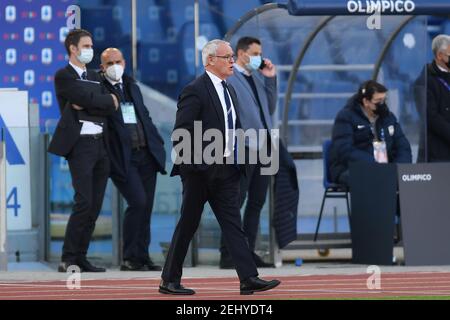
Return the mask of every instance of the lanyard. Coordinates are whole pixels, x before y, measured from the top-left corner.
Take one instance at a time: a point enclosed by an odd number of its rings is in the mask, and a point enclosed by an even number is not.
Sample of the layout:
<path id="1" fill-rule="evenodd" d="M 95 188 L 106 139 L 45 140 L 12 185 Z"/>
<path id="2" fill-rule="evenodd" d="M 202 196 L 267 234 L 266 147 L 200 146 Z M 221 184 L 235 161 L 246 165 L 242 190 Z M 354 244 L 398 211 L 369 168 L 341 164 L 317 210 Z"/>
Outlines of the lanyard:
<path id="1" fill-rule="evenodd" d="M 446 87 L 449 92 L 450 90 L 450 85 L 443 79 L 439 77 L 438 76 L 439 81 Z"/>

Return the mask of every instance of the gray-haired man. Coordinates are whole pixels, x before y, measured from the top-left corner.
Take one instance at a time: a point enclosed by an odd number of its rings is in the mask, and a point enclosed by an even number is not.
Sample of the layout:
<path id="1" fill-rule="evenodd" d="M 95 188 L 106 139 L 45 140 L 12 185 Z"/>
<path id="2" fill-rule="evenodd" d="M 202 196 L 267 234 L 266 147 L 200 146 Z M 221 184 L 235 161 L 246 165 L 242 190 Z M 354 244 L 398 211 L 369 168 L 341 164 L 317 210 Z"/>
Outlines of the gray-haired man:
<path id="1" fill-rule="evenodd" d="M 233 88 L 227 85 L 226 80 L 233 72 L 233 51 L 229 43 L 219 40 L 212 40 L 206 44 L 202 51 L 203 62 L 206 72 L 185 87 L 179 97 L 174 131 L 182 129 L 188 131 L 194 138 L 194 122 L 198 121 L 202 122 L 202 135 L 207 130 L 215 129 L 221 132 L 224 149 L 221 160 L 222 164 L 216 163 L 208 164 L 203 161 L 199 164 L 187 163 L 175 164 L 172 171 L 171 176 L 180 175 L 183 186 L 183 197 L 181 209 L 181 216 L 176 227 L 163 271 L 159 292 L 166 294 L 179 295 L 186 295 L 195 294 L 194 290 L 185 288 L 181 285 L 182 267 L 189 245 L 199 224 L 204 205 L 208 201 L 221 227 L 225 243 L 235 265 L 240 281 L 240 294 L 248 294 L 271 289 L 280 284 L 278 280 L 266 281 L 259 279 L 257 269 L 242 229 L 239 205 L 239 187 L 243 166 L 237 166 L 231 157 L 236 157 L 236 144 L 227 133 L 241 127 L 235 108 L 237 101 L 236 94 Z M 202 154 L 206 146 L 206 142 L 202 144 Z M 192 143 L 191 150 L 195 149 Z"/>
<path id="2" fill-rule="evenodd" d="M 439 35 L 432 40 L 432 48 L 434 56 L 434 61 L 427 65 L 427 144 L 427 154 L 429 162 L 445 162 L 450 161 L 450 36 L 446 35 Z"/>

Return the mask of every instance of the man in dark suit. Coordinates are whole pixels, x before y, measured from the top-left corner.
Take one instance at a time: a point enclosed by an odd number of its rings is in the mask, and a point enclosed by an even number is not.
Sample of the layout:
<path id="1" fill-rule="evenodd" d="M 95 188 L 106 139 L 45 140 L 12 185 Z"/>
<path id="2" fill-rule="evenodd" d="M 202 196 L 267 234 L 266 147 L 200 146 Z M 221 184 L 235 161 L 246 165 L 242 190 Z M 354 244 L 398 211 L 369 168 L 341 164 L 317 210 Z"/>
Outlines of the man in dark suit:
<path id="1" fill-rule="evenodd" d="M 194 290 L 181 286 L 182 267 L 190 242 L 198 227 L 205 202 L 208 201 L 221 227 L 225 244 L 234 262 L 240 281 L 240 294 L 252 294 L 253 292 L 269 290 L 280 284 L 279 280 L 265 281 L 259 278 L 256 266 L 241 226 L 241 220 L 239 206 L 239 190 L 240 176 L 244 166 L 237 166 L 237 148 L 234 130 L 241 127 L 235 109 L 237 102 L 235 90 L 224 81 L 233 73 L 233 52 L 228 42 L 213 40 L 206 44 L 202 51 L 203 62 L 206 72 L 184 88 L 179 98 L 173 140 L 178 133 L 186 132 L 195 139 L 193 128 L 201 124 L 202 128 L 201 133 L 213 129 L 219 132 L 223 148 L 215 153 L 214 164 L 198 158 L 198 147 L 193 148 L 198 141 L 189 144 L 189 150 L 182 150 L 182 154 L 178 154 L 171 176 L 180 175 L 183 186 L 183 199 L 180 219 L 176 227 L 163 271 L 159 291 L 164 294 L 183 295 L 195 294 Z M 202 155 L 207 146 L 207 142 L 200 142 Z M 187 159 L 185 152 L 193 155 Z M 184 159 L 179 163 L 180 158 Z"/>
<path id="2" fill-rule="evenodd" d="M 108 122 L 108 132 L 111 167 L 110 175 L 114 183 L 128 203 L 123 223 L 123 262 L 121 266 L 121 271 L 161 271 L 161 267 L 153 263 L 148 253 L 150 242 L 150 225 L 156 182 L 157 171 L 165 175 L 165 156 L 164 143 L 155 126 L 143 101 L 141 91 L 133 79 L 123 74 L 125 67 L 125 61 L 121 52 L 116 48 L 108 48 L 101 54 L 101 67 L 104 77 L 104 84 L 111 93 L 117 94 L 120 98 L 120 108 L 111 115 Z"/>
<path id="3" fill-rule="evenodd" d="M 87 252 L 96 221 L 102 206 L 103 199 L 109 173 L 109 161 L 104 142 L 107 134 L 106 117 L 118 108 L 118 99 L 107 91 L 100 83 L 101 79 L 97 72 L 86 69 L 86 65 L 92 60 L 93 54 L 92 36 L 89 32 L 81 29 L 75 29 L 67 34 L 65 41 L 65 47 L 69 56 L 69 64 L 64 68 L 58 70 L 55 76 L 55 88 L 61 115 L 48 150 L 51 153 L 67 158 L 72 180 L 72 184 L 75 192 L 73 210 L 68 222 L 66 229 L 61 262 L 58 272 L 66 272 L 69 266 L 74 265 L 79 267 L 81 272 L 105 272 L 104 268 L 96 267 L 90 264 L 86 257 Z"/>
<path id="4" fill-rule="evenodd" d="M 431 41 L 431 47 L 434 59 L 425 65 L 414 84 L 414 94 L 416 109 L 420 117 L 421 122 L 419 136 L 419 146 L 417 158 L 417 162 L 450 162 L 450 74 L 450 35 L 444 34 L 439 34 Z"/>
<path id="5" fill-rule="evenodd" d="M 442 34 L 435 37 L 432 42 L 432 49 L 434 56 L 434 61 L 426 66 L 426 76 L 425 76 L 427 87 L 426 95 L 427 145 L 427 162 L 450 162 L 450 65 L 450 35 Z"/>

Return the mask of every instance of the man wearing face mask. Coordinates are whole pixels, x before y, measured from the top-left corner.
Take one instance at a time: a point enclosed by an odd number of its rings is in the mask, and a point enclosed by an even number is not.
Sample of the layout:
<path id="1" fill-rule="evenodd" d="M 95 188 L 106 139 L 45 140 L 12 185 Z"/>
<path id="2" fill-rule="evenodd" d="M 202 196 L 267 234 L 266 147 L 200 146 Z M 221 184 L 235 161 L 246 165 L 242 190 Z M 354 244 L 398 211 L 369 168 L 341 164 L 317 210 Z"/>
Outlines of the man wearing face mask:
<path id="1" fill-rule="evenodd" d="M 428 162 L 446 162 L 450 161 L 450 36 L 442 34 L 434 38 L 432 42 L 432 49 L 434 56 L 434 61 L 426 66 L 427 78 L 426 77 L 427 85 L 427 114 L 427 158 Z"/>
<path id="2" fill-rule="evenodd" d="M 123 222 L 123 262 L 121 266 L 121 271 L 161 271 L 161 267 L 153 263 L 148 253 L 150 242 L 150 225 L 156 182 L 157 171 L 165 175 L 165 156 L 164 143 L 150 117 L 148 110 L 144 104 L 141 92 L 137 84 L 131 77 L 124 75 L 125 61 L 120 50 L 115 48 L 108 48 L 101 54 L 101 69 L 104 76 L 104 84 L 111 93 L 117 94 L 120 98 L 120 108 L 111 115 L 108 122 L 109 134 L 109 145 L 111 165 L 111 178 L 118 189 L 126 200 L 128 205 Z"/>
<path id="3" fill-rule="evenodd" d="M 330 148 L 330 155 L 329 164 L 331 181 L 348 185 L 348 166 L 350 162 L 393 163 L 410 163 L 412 159 L 410 144 L 403 132 L 394 114 L 390 112 L 385 102 L 386 98 L 387 88 L 372 80 L 363 83 L 356 94 L 350 98 L 346 105 L 338 114 L 335 120 L 332 133 L 332 144 Z"/>
<path id="4" fill-rule="evenodd" d="M 268 59 L 262 59 L 262 47 L 259 39 L 251 37 L 243 37 L 238 40 L 236 47 L 237 58 L 234 67 L 235 72 L 228 80 L 236 90 L 239 103 L 238 113 L 244 130 L 252 129 L 257 130 L 268 130 L 273 129 L 271 116 L 276 109 L 277 95 L 277 82 L 275 65 Z M 264 262 L 262 258 L 255 253 L 255 249 L 261 211 L 264 205 L 271 176 L 261 174 L 261 166 L 260 157 L 257 157 L 257 164 L 246 164 L 247 176 L 241 176 L 240 191 L 240 202 L 241 208 L 247 198 L 246 206 L 243 217 L 243 228 L 253 254 L 257 267 L 273 267 L 273 265 Z M 264 146 L 270 149 L 270 139 L 267 134 L 263 141 L 246 140 L 246 154 L 252 152 L 256 153 Z M 234 267 L 229 254 L 222 238 L 220 268 L 227 269 Z"/>
<path id="5" fill-rule="evenodd" d="M 72 179 L 72 184 L 75 192 L 73 210 L 68 222 L 66 229 L 61 262 L 58 272 L 66 272 L 69 266 L 76 265 L 83 272 L 105 272 L 104 268 L 96 267 L 90 264 L 86 257 L 89 244 L 102 204 L 110 168 L 105 142 L 107 135 L 107 116 L 113 113 L 118 107 L 118 100 L 116 96 L 108 92 L 101 84 L 101 78 L 97 72 L 87 69 L 86 65 L 93 59 L 93 49 L 92 36 L 87 30 L 75 29 L 69 32 L 65 40 L 65 47 L 69 56 L 69 64 L 55 73 L 55 89 L 60 109 L 61 116 L 48 149 L 50 153 L 63 156 L 67 159 Z"/>

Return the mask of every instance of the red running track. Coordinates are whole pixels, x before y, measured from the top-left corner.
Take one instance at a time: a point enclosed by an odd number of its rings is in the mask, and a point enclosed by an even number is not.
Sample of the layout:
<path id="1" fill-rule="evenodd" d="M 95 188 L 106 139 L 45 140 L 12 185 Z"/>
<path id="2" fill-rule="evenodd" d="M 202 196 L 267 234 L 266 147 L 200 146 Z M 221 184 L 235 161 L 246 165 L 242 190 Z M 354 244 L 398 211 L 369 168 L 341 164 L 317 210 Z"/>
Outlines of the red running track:
<path id="1" fill-rule="evenodd" d="M 0 300 L 70 300 L 74 299 L 91 300 L 202 300 L 244 300 L 267 299 L 312 299 L 367 298 L 422 296 L 450 296 L 450 273 L 436 272 L 409 272 L 405 273 L 385 273 L 381 275 L 381 289 L 370 290 L 367 286 L 367 280 L 370 274 L 343 275 L 285 276 L 275 277 L 282 281 L 281 285 L 272 290 L 248 296 L 240 296 L 239 291 L 239 283 L 237 278 L 195 278 L 183 279 L 182 285 L 196 290 L 197 294 L 190 296 L 175 296 L 163 295 L 158 293 L 159 278 L 118 279 L 96 280 L 81 280 L 81 289 L 68 289 L 65 281 L 35 281 L 31 282 L 11 281 L 0 281 Z"/>

